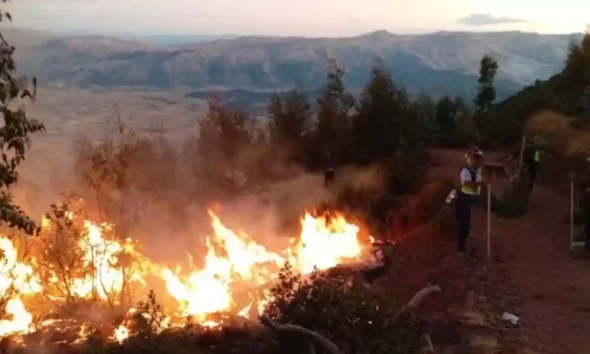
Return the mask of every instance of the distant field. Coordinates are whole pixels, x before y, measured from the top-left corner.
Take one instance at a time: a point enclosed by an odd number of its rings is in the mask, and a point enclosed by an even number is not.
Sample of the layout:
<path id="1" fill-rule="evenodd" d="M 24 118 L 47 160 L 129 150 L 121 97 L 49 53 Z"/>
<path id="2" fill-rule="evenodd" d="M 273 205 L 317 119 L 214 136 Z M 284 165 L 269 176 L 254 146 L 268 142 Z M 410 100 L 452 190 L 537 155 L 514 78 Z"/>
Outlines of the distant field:
<path id="1" fill-rule="evenodd" d="M 113 133 L 114 126 L 111 122 L 118 112 L 127 123 L 139 132 L 148 132 L 160 126 L 168 137 L 181 137 L 196 133 L 197 119 L 206 109 L 205 102 L 185 97 L 186 92 L 179 90 L 162 91 L 129 89 L 69 89 L 53 87 L 39 87 L 36 101 L 27 107 L 28 116 L 41 120 L 48 130 L 43 134 L 33 137 L 31 150 L 27 155 L 27 161 L 22 165 L 20 189 L 15 194 L 24 198 L 23 191 L 25 188 L 29 207 L 35 209 L 37 204 L 50 205 L 44 201 L 39 200 L 41 196 L 51 198 L 58 195 L 67 185 L 74 155 L 73 146 L 75 139 L 83 135 L 95 139 L 100 139 Z"/>

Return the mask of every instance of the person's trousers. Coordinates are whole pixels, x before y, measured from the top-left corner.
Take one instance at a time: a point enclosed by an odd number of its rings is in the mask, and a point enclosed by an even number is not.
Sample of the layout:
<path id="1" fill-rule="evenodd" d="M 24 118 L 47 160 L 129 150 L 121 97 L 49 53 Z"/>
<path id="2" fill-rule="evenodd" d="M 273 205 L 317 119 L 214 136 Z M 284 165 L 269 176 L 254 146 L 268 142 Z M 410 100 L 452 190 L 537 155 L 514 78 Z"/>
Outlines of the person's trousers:
<path id="1" fill-rule="evenodd" d="M 471 211 L 474 200 L 474 196 L 469 195 L 459 192 L 456 204 L 456 212 L 458 244 L 458 250 L 463 253 L 466 249 L 466 241 L 469 235 L 471 226 Z"/>
<path id="2" fill-rule="evenodd" d="M 529 165 L 529 178 L 530 176 L 529 185 L 529 190 L 532 190 L 534 186 L 537 177 L 538 169 L 538 164 L 536 163 Z"/>
<path id="3" fill-rule="evenodd" d="M 585 241 L 585 246 L 584 246 L 586 251 L 590 251 L 590 217 L 586 217 L 584 221 L 584 225 Z"/>

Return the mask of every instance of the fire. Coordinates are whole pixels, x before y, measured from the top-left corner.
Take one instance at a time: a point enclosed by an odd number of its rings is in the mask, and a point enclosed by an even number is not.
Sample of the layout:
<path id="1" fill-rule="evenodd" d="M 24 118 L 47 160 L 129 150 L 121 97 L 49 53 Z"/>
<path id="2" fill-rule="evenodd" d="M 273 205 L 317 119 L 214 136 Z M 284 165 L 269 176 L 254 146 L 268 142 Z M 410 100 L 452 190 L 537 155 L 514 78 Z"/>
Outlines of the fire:
<path id="1" fill-rule="evenodd" d="M 116 328 L 113 336 L 114 338 L 117 342 L 121 343 L 129 337 L 129 331 L 124 325 L 120 325 L 120 326 Z"/>
<path id="2" fill-rule="evenodd" d="M 0 250 L 4 256 L 0 260 L 0 306 L 5 298 L 5 319 L 0 320 L 0 336 L 11 334 L 24 334 L 49 327 L 59 322 L 54 318 L 42 319 L 36 326 L 21 297 L 58 303 L 60 307 L 90 302 L 107 302 L 113 309 L 129 307 L 132 290 L 143 295 L 150 289 L 145 278 L 160 279 L 176 308 L 166 308 L 169 315 L 160 321 L 158 331 L 178 325 L 174 319 L 186 317 L 203 326 L 215 327 L 223 323 L 227 315 L 247 318 L 262 313 L 271 299 L 269 288 L 276 281 L 280 268 L 288 261 L 295 271 L 306 275 L 315 269 L 324 270 L 345 262 L 358 260 L 365 248 L 359 237 L 359 227 L 350 223 L 341 215 L 330 217 L 316 217 L 306 213 L 301 220 L 301 235 L 290 240 L 290 247 L 271 251 L 244 233 L 232 231 L 223 224 L 217 215 L 210 211 L 213 232 L 206 238 L 207 252 L 201 267 L 172 267 L 153 263 L 140 253 L 138 244 L 129 239 L 121 240 L 116 237 L 113 226 L 107 223 L 99 224 L 81 219 L 72 213 L 65 214 L 65 218 L 72 222 L 79 221 L 80 232 L 67 233 L 49 218 L 43 218 L 41 238 L 28 239 L 22 244 L 0 235 Z M 111 340 L 121 342 L 131 335 L 125 321 L 112 330 Z M 22 247 L 31 247 L 32 253 L 25 258 L 18 251 Z M 127 311 L 127 317 L 134 315 L 135 309 Z"/>
<path id="3" fill-rule="evenodd" d="M 291 263 L 295 264 L 300 272 L 304 274 L 312 272 L 314 267 L 320 270 L 325 270 L 335 266 L 347 260 L 359 256 L 361 252 L 361 245 L 358 238 L 359 227 L 348 223 L 343 216 L 339 215 L 333 218 L 329 223 L 323 218 L 316 218 L 306 213 L 302 221 L 302 231 L 300 239 L 297 242 L 294 254 Z"/>
<path id="4" fill-rule="evenodd" d="M 21 300 L 17 298 L 14 299 L 10 299 L 7 303 L 5 309 L 6 314 L 7 314 L 13 318 L 10 320 L 0 320 L 0 338 L 9 334 L 26 333 L 32 331 L 31 326 L 33 320 L 33 316 L 27 312 Z"/>

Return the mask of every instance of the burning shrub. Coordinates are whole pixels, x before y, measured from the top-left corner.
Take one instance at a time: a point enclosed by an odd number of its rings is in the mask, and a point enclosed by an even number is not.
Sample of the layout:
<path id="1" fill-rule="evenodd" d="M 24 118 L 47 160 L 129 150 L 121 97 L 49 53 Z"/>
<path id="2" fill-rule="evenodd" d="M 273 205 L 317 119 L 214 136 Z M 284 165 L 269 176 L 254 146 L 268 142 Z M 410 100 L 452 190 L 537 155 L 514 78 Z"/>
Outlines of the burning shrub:
<path id="1" fill-rule="evenodd" d="M 263 331 L 261 327 L 247 323 L 241 326 L 226 326 L 218 328 L 209 328 L 191 324 L 188 318 L 188 325 L 162 330 L 165 325 L 163 323 L 166 317 L 153 292 L 150 292 L 146 301 L 140 303 L 133 317 L 131 327 L 134 335 L 126 338 L 127 332 L 120 332 L 123 336 L 119 338 L 120 344 L 105 345 L 101 341 L 94 339 L 87 342 L 87 352 L 105 353 L 114 354 L 124 353 L 167 354 L 192 353 L 241 353 L 264 354 L 276 353 L 276 345 L 269 333 Z"/>
<path id="2" fill-rule="evenodd" d="M 265 315 L 275 322 L 296 324 L 321 334 L 330 339 L 345 353 L 410 353 L 418 347 L 420 333 L 415 323 L 405 316 L 398 320 L 394 320 L 396 310 L 392 308 L 391 299 L 386 299 L 369 293 L 366 289 L 349 285 L 349 279 L 341 277 L 331 277 L 316 271 L 306 280 L 293 272 L 292 268 L 287 264 L 282 270 L 279 276 L 281 282 L 272 290 L 273 300 L 268 306 Z M 282 343 L 294 353 L 305 353 L 307 344 L 299 338 Z M 286 352 L 287 348 L 280 352 Z"/>

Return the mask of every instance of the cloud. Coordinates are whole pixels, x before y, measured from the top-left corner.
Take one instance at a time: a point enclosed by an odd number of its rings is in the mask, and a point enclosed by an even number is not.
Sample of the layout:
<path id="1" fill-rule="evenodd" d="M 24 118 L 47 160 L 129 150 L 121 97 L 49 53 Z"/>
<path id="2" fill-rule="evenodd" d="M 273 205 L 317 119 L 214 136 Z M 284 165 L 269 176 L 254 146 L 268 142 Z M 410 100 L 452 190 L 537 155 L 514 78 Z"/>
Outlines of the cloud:
<path id="1" fill-rule="evenodd" d="M 457 21 L 460 24 L 473 26 L 488 25 L 492 25 L 514 23 L 523 23 L 528 21 L 520 18 L 506 17 L 498 16 L 494 16 L 490 14 L 471 14 L 470 16 L 462 18 Z"/>

